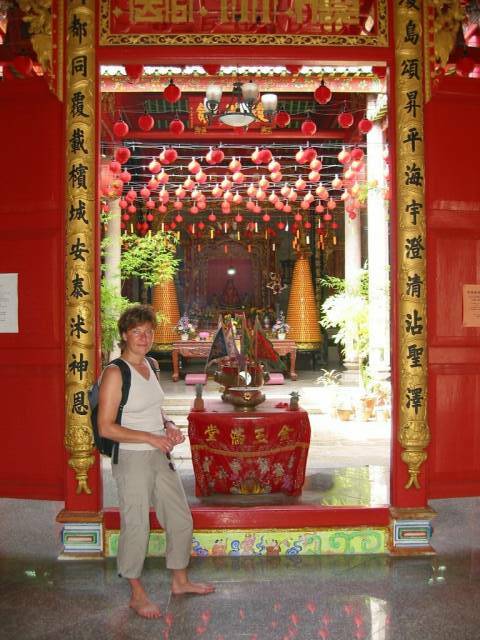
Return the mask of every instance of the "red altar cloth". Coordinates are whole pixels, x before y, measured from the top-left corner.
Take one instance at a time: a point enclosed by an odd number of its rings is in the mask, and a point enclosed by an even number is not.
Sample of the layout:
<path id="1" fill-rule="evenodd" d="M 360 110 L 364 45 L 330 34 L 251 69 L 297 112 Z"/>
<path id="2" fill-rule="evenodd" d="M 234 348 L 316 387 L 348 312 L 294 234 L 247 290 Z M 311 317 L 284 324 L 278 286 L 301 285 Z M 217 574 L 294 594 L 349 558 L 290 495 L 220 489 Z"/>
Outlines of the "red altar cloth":
<path id="1" fill-rule="evenodd" d="M 307 412 L 301 409 L 296 411 L 275 407 L 276 401 L 267 401 L 254 411 L 245 412 L 232 410 L 232 406 L 220 401 L 208 401 L 204 412 L 190 412 L 188 419 L 188 428 L 196 486 L 196 496 L 215 493 L 228 494 L 264 494 L 274 492 L 281 492 L 291 495 L 299 495 L 305 479 L 305 470 L 310 438 L 310 426 Z"/>

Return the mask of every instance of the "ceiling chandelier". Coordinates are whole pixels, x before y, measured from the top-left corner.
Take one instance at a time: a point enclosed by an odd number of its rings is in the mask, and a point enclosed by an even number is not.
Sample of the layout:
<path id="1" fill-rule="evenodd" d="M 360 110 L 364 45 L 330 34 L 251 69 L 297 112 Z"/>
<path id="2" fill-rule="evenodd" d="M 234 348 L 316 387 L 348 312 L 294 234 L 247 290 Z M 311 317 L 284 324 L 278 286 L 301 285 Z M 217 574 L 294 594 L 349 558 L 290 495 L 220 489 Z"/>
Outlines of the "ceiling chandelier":
<path id="1" fill-rule="evenodd" d="M 220 106 L 222 97 L 222 88 L 218 85 L 213 84 L 207 87 L 204 103 L 206 116 L 209 124 L 216 118 L 225 125 L 233 127 L 242 127 L 246 128 L 255 121 L 262 122 L 271 122 L 276 115 L 278 99 L 276 94 L 266 93 L 261 96 L 257 84 L 251 81 L 243 83 L 237 81 L 233 83 L 232 97 L 222 110 Z M 264 119 L 259 115 L 260 110 L 263 114 Z M 260 104 L 263 109 L 256 109 Z"/>

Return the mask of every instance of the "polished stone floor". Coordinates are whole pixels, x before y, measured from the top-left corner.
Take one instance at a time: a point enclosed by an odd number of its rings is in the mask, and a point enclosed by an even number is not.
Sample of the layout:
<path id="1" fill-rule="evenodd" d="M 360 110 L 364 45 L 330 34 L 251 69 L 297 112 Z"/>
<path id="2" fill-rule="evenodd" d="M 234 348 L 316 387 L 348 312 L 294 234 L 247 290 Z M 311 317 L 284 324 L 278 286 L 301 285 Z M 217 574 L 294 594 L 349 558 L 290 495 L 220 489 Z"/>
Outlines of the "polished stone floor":
<path id="1" fill-rule="evenodd" d="M 54 521 L 62 503 L 0 499 L 0 639 L 5 640 L 199 640 L 318 640 L 477 640 L 480 636 L 480 498 L 431 501 L 437 513 L 433 543 L 437 550 L 437 556 L 397 558 L 379 556 L 262 558 L 195 558 L 190 566 L 193 579 L 208 579 L 216 585 L 216 592 L 209 596 L 171 596 L 162 559 L 147 559 L 143 579 L 152 597 L 160 604 L 165 617 L 155 621 L 140 620 L 127 606 L 127 585 L 116 576 L 115 561 L 58 561 L 58 526 Z"/>

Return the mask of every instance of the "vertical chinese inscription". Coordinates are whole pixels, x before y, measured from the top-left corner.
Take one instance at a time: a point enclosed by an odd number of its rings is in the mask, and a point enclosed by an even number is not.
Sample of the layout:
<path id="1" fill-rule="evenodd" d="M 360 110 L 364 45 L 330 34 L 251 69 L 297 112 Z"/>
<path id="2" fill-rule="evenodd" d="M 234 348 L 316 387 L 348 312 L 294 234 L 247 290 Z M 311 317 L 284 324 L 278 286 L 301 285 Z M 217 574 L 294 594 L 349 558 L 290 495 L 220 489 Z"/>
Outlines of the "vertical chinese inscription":
<path id="1" fill-rule="evenodd" d="M 87 391 L 93 380 L 95 368 L 95 201 L 95 46 L 94 0 L 71 0 L 67 5 L 65 29 L 66 41 L 66 193 L 65 214 L 66 236 L 66 291 L 65 315 L 66 399 L 65 445 L 70 455 L 69 466 L 74 470 L 77 483 L 77 493 L 92 493 L 88 483 L 88 472 L 95 459 L 93 453 L 93 439 L 89 418 Z"/>
<path id="2" fill-rule="evenodd" d="M 398 437 L 403 450 L 400 458 L 407 464 L 409 477 L 405 488 L 420 487 L 418 474 L 427 457 L 426 448 L 430 440 L 426 410 L 427 390 L 426 315 L 426 238 L 424 184 L 424 122 L 423 66 L 422 3 L 418 0 L 395 0 L 396 91 L 397 153 L 398 256 L 399 318 L 398 341 L 399 351 L 399 428 Z"/>

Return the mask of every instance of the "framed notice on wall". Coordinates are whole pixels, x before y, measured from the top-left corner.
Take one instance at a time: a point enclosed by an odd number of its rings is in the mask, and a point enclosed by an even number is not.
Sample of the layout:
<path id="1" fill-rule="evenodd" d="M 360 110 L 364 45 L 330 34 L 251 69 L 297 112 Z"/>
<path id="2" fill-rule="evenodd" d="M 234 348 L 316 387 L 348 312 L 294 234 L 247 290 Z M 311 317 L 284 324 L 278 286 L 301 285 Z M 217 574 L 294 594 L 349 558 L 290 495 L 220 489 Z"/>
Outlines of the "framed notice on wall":
<path id="1" fill-rule="evenodd" d="M 463 326 L 468 327 L 480 327 L 480 284 L 463 284 Z"/>
<path id="2" fill-rule="evenodd" d="M 5 274 L 0 274 L 0 333 L 18 333 L 18 274 L 14 273 L 9 273 Z"/>

